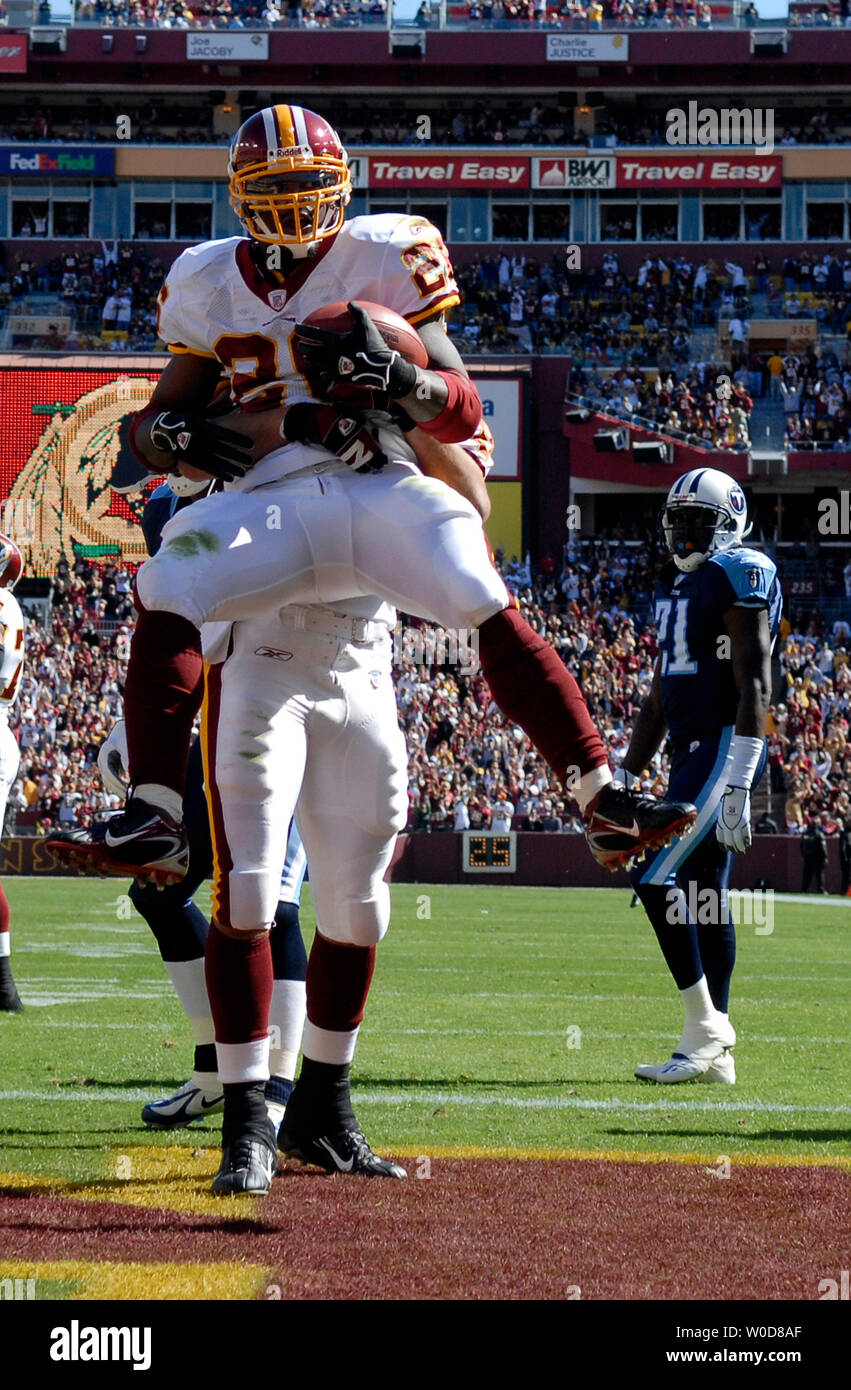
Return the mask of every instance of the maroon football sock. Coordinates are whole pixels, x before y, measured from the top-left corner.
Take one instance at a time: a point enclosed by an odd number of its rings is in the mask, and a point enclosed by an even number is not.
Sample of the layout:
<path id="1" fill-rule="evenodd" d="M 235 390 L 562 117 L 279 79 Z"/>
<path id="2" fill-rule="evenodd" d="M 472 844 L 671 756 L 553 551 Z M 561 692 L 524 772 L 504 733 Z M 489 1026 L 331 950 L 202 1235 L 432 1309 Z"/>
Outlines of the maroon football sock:
<path id="1" fill-rule="evenodd" d="M 183 794 L 193 721 L 200 707 L 203 691 L 203 665 L 198 628 L 176 614 L 145 610 L 136 599 L 139 611 L 131 648 L 124 693 L 124 701 L 131 784 L 157 783 Z"/>
<path id="2" fill-rule="evenodd" d="M 273 972 L 271 951 L 268 932 L 245 940 L 227 936 L 213 924 L 207 938 L 205 961 L 206 980 L 217 1043 L 244 1043 L 265 1038 L 269 1029 L 269 1013 L 273 989 Z"/>
<path id="3" fill-rule="evenodd" d="M 608 762 L 605 746 L 590 716 L 580 688 L 549 642 L 533 630 L 517 609 L 507 608 L 483 622 L 478 630 L 480 662 L 494 699 L 505 716 L 521 726 L 562 782 L 569 782 L 568 769 L 576 769 L 580 776 Z"/>
<path id="4" fill-rule="evenodd" d="M 349 1032 L 359 1026 L 363 1019 L 365 1005 L 375 968 L 375 947 L 362 947 L 338 944 L 316 932 L 308 960 L 306 981 L 307 1017 L 316 1027 L 335 1032 Z"/>

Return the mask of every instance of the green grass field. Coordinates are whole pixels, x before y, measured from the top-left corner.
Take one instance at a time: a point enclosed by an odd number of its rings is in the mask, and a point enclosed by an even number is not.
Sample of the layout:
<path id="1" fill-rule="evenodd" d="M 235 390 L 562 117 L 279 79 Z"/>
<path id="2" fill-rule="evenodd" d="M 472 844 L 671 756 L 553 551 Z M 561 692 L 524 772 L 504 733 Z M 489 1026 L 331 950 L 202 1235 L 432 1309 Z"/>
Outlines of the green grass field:
<path id="1" fill-rule="evenodd" d="M 394 891 L 394 922 L 383 945 L 356 1063 L 356 1109 L 375 1148 L 426 1154 L 445 1148 L 623 1150 L 739 1157 L 783 1154 L 835 1159 L 849 1154 L 848 951 L 851 902 L 777 898 L 771 935 L 741 926 L 731 1015 L 738 1032 L 738 1086 L 651 1087 L 632 1079 L 636 1062 L 665 1060 L 680 1031 L 680 1005 L 643 912 L 630 909 L 628 892 L 518 888 L 399 886 Z M 102 1176 L 110 1153 L 132 1144 L 187 1144 L 187 1133 L 151 1134 L 140 1122 L 141 1104 L 180 1085 L 191 1072 L 191 1039 L 148 929 L 129 907 L 121 880 L 10 878 L 5 884 L 12 908 L 14 973 L 27 1010 L 19 1016 L 0 1015 L 1 1170 L 90 1180 Z M 218 1143 L 218 1126 L 213 1122 L 190 1131 L 197 1146 Z M 302 920 L 309 940 L 313 919 L 307 892 Z"/>

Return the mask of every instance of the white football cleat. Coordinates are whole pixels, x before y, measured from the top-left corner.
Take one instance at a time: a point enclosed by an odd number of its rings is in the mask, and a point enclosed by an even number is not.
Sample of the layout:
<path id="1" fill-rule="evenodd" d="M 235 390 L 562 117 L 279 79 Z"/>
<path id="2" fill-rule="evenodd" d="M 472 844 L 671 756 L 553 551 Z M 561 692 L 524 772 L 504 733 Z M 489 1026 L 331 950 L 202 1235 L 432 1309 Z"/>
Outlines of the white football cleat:
<path id="1" fill-rule="evenodd" d="M 699 1059 L 689 1057 L 683 1054 L 676 1053 L 664 1064 L 639 1064 L 635 1070 L 635 1077 L 641 1080 L 663 1084 L 674 1084 L 694 1080 L 707 1070 L 710 1064 Z"/>
<path id="2" fill-rule="evenodd" d="M 728 1085 L 735 1081 L 735 1070 L 730 1049 L 736 1042 L 736 1034 L 728 1019 L 719 1015 L 711 1027 L 691 1028 L 684 1034 L 671 1058 L 664 1064 L 641 1064 L 634 1069 L 637 1079 L 663 1084 L 674 1084 L 695 1080 L 728 1081 L 728 1074 L 733 1073 Z M 706 1075 L 712 1067 L 715 1073 L 710 1079 Z M 722 1060 L 729 1057 L 729 1062 Z"/>
<path id="3" fill-rule="evenodd" d="M 146 1124 L 162 1129 L 179 1128 L 223 1110 L 224 1096 L 220 1087 L 213 1091 L 200 1088 L 193 1079 L 181 1086 L 172 1096 L 146 1104 L 142 1112 L 142 1119 Z"/>
<path id="4" fill-rule="evenodd" d="M 718 1083 L 732 1085 L 736 1084 L 736 1072 L 733 1054 L 728 1048 L 701 1074 L 695 1079 L 699 1082 L 707 1084 Z"/>

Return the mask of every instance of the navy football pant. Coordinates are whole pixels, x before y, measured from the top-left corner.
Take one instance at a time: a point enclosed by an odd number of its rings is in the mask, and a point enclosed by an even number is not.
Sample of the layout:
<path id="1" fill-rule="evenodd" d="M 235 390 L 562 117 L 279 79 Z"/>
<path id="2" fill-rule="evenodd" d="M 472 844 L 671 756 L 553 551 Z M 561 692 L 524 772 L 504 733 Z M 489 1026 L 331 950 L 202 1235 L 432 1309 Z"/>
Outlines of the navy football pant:
<path id="1" fill-rule="evenodd" d="M 631 870 L 631 881 L 657 936 L 664 958 L 680 991 L 694 985 L 704 974 L 715 1009 L 728 1013 L 729 987 L 736 956 L 735 928 L 729 908 L 728 889 L 734 854 L 723 849 L 717 841 L 715 830 L 720 805 L 727 783 L 727 760 L 734 729 L 730 725 L 714 737 L 674 747 L 668 794 L 669 799 L 692 801 L 698 808 L 698 817 L 692 834 L 679 838 Z M 754 784 L 760 779 L 766 762 L 763 754 Z"/>

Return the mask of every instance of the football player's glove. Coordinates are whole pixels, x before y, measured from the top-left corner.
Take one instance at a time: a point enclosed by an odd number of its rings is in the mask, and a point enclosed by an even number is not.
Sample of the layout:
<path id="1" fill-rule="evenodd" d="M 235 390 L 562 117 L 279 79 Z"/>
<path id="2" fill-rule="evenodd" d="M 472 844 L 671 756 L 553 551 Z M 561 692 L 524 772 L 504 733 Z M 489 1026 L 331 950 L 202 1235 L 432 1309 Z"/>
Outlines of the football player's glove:
<path id="1" fill-rule="evenodd" d="M 232 481 L 243 476 L 252 464 L 251 441 L 247 436 L 222 426 L 198 412 L 165 411 L 157 415 L 150 429 L 150 439 L 154 447 L 173 456 L 175 466 L 168 472 L 176 472 L 178 464 L 182 462 L 224 481 Z"/>
<path id="2" fill-rule="evenodd" d="M 312 378 L 317 381 L 321 394 L 333 396 L 337 384 L 350 383 L 362 389 L 383 393 L 391 399 L 403 398 L 414 389 L 417 381 L 417 367 L 406 361 L 398 351 L 387 346 L 377 327 L 366 311 L 357 302 L 350 302 L 348 306 L 356 327 L 347 333 L 338 333 L 309 324 L 297 324 L 295 330 L 298 347 Z"/>
<path id="3" fill-rule="evenodd" d="M 379 472 L 388 461 L 377 439 L 370 433 L 365 416 L 358 412 L 346 412 L 332 406 L 302 402 L 292 406 L 286 411 L 281 427 L 281 433 L 288 441 L 318 445 L 339 458 L 357 473 Z"/>
<path id="4" fill-rule="evenodd" d="M 725 849 L 737 852 L 745 852 L 752 842 L 750 792 L 744 788 L 728 786 L 722 798 L 716 829 L 717 840 Z"/>

